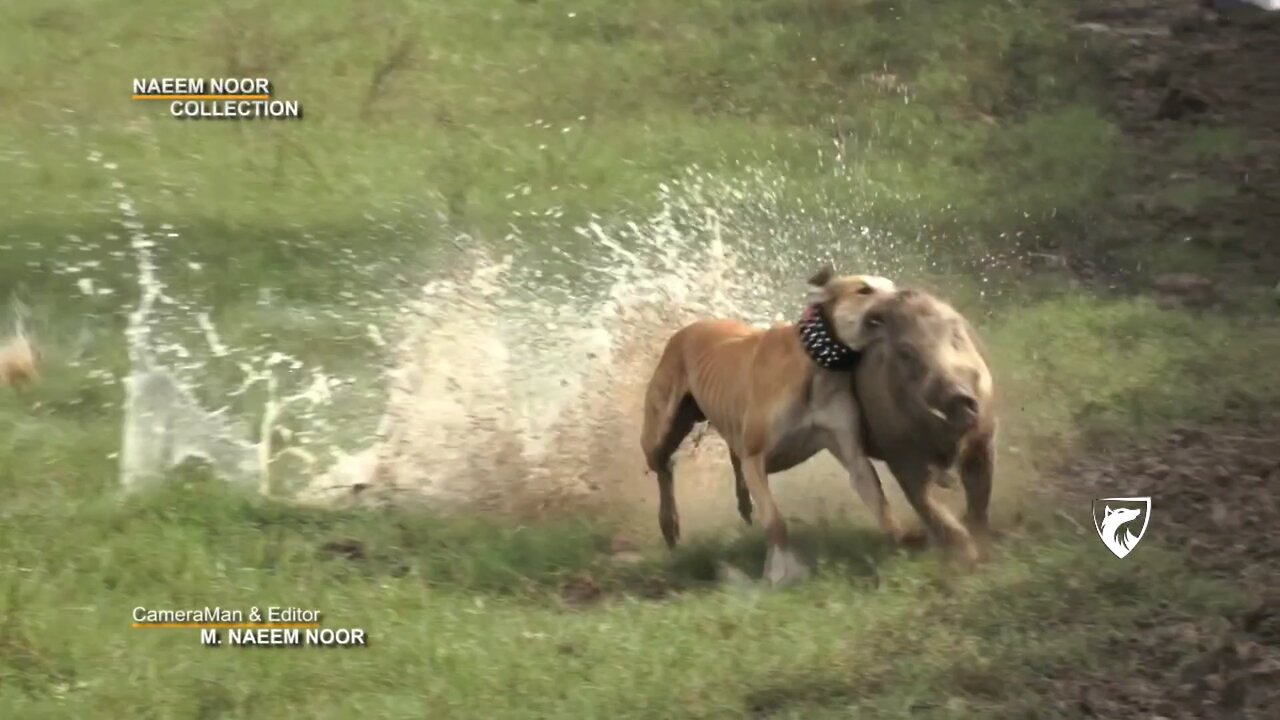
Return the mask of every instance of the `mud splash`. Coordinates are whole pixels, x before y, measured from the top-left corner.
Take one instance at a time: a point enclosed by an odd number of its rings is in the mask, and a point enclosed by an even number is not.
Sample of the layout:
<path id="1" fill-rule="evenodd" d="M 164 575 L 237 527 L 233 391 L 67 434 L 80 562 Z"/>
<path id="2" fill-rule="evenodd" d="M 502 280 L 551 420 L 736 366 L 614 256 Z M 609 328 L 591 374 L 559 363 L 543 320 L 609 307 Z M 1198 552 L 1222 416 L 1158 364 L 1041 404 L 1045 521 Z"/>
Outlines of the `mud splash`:
<path id="1" fill-rule="evenodd" d="M 699 316 L 737 317 L 762 326 L 796 317 L 805 278 L 827 261 L 842 270 L 917 279 L 931 274 L 929 251 L 922 237 L 900 238 L 863 223 L 857 211 L 821 198 L 799 203 L 781 175 L 759 170 L 729 180 L 693 170 L 658 189 L 654 214 L 641 220 L 596 218 L 580 226 L 561 226 L 555 212 L 491 242 L 458 236 L 458 254 L 430 267 L 405 260 L 400 273 L 424 278 L 411 297 L 382 297 L 390 320 L 367 328 L 385 356 L 370 355 L 367 367 L 387 369 L 359 380 L 335 376 L 269 348 L 239 348 L 221 339 L 205 307 L 170 296 L 154 257 L 174 228 L 147 231 L 124 187 L 117 180 L 118 210 L 137 269 L 138 303 L 130 316 L 121 475 L 126 488 L 138 487 L 191 458 L 201 458 L 227 479 L 309 503 L 421 501 L 438 508 L 527 513 L 578 512 L 586 505 L 644 506 L 652 494 L 637 444 L 645 380 L 668 333 Z M 725 494 L 731 476 L 721 443 L 708 432 L 682 450 L 679 495 Z M 794 470 L 807 478 L 794 498 L 783 480 L 778 497 L 792 511 L 831 511 L 830 489 L 854 502 L 834 462 L 823 459 Z M 243 380 L 211 409 L 208 377 L 229 367 Z M 349 411 L 354 397 L 384 397 L 380 413 L 357 415 Z M 710 514 L 730 519 L 733 503 L 716 501 Z M 694 525 L 700 508 L 681 503 Z"/>
<path id="2" fill-rule="evenodd" d="M 596 502 L 633 504 L 650 494 L 637 443 L 644 384 L 666 336 L 683 323 L 706 316 L 738 317 L 762 326 L 796 316 L 805 278 L 824 260 L 851 271 L 901 274 L 912 259 L 904 244 L 837 212 L 816 216 L 784 209 L 778 182 L 762 172 L 736 182 L 691 173 L 659 189 L 658 212 L 644 221 L 594 222 L 572 229 L 573 239 L 592 248 L 576 256 L 553 245 L 542 259 L 500 255 L 492 248 L 476 248 L 453 277 L 433 279 L 407 305 L 399 330 L 380 442 L 362 452 L 344 458 L 304 494 L 309 499 L 401 495 L 425 496 L 438 505 L 539 514 Z M 680 460 L 686 491 L 704 481 L 720 487 L 731 475 L 718 442 L 688 443 Z M 502 242 L 509 247 L 525 244 L 515 234 Z"/>

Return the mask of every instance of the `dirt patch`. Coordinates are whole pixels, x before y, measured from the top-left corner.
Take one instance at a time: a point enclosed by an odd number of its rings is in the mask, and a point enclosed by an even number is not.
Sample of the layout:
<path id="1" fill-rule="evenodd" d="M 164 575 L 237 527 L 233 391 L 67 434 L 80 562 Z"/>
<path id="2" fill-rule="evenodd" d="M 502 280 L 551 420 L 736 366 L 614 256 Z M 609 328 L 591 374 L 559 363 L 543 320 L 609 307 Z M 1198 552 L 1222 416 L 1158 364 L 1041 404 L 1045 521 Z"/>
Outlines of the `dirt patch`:
<path id="1" fill-rule="evenodd" d="M 1183 550 L 1190 561 L 1217 576 L 1240 582 L 1252 592 L 1263 592 L 1280 586 L 1280 509 L 1274 494 L 1280 487 L 1280 414 L 1270 413 L 1264 418 L 1230 420 L 1200 427 L 1181 427 L 1158 441 L 1097 458 L 1087 457 L 1076 460 L 1062 470 L 1062 481 L 1070 491 L 1093 497 L 1132 495 L 1153 497 L 1153 524 L 1149 532 L 1162 544 Z"/>
<path id="2" fill-rule="evenodd" d="M 1175 257 L 1199 271 L 1233 279 L 1256 278 L 1270 288 L 1280 271 L 1280 246 L 1275 237 L 1280 221 L 1280 86 L 1280 75 L 1275 72 L 1280 36 L 1280 13 L 1264 13 L 1248 6 L 1220 11 L 1194 0 L 1123 0 L 1092 4 L 1077 15 L 1077 31 L 1113 50 L 1110 68 L 1113 107 L 1137 166 L 1128 194 L 1118 199 L 1116 212 L 1102 222 L 1092 246 L 1077 262 L 1122 273 L 1160 271 L 1153 266 Z"/>
<path id="3" fill-rule="evenodd" d="M 605 597 L 605 590 L 590 575 L 582 573 L 568 580 L 561 589 L 560 595 L 565 605 L 571 608 L 581 608 L 596 604 Z"/>
<path id="4" fill-rule="evenodd" d="M 1082 243 L 1066 261 L 1083 276 L 1142 277 L 1163 302 L 1197 306 L 1219 304 L 1219 291 L 1271 291 L 1280 272 L 1280 121 L 1280 75 L 1275 72 L 1280 44 L 1280 13 L 1265 13 L 1246 6 L 1218 10 L 1213 3 L 1190 0 L 1122 0 L 1090 4 L 1077 15 L 1078 31 L 1113 49 L 1110 73 L 1113 107 L 1136 167 L 1128 189 L 1099 221 L 1095 239 Z M 1054 717 L 1239 718 L 1280 718 L 1280 502 L 1280 411 L 1238 412 L 1203 424 L 1180 428 L 1153 442 L 1074 460 L 1053 473 L 1053 486 L 1074 505 L 1107 496 L 1152 496 L 1151 542 L 1180 550 L 1190 563 L 1210 576 L 1239 585 L 1254 602 L 1248 611 L 1233 617 L 1183 617 L 1156 608 L 1140 627 L 1116 635 L 1107 656 L 1130 659 L 1128 673 L 1083 671 L 1055 684 Z"/>
<path id="5" fill-rule="evenodd" d="M 1246 720 L 1275 718 L 1280 707 L 1280 655 L 1273 636 L 1258 632 L 1259 625 L 1250 618 L 1265 617 L 1274 624 L 1278 606 L 1273 598 L 1221 629 L 1202 621 L 1152 616 L 1152 627 L 1140 635 L 1117 638 L 1111 651 L 1137 659 L 1123 675 L 1086 672 L 1056 684 L 1054 705 L 1060 716 L 1106 718 L 1135 717 L 1164 718 L 1168 720 L 1223 718 Z"/>
<path id="6" fill-rule="evenodd" d="M 329 558 L 343 558 L 351 560 L 363 560 L 367 558 L 365 543 L 360 540 L 352 538 L 342 538 L 323 542 L 319 549 L 319 556 Z"/>
<path id="7" fill-rule="evenodd" d="M 810 674 L 786 679 L 771 686 L 753 691 L 746 696 L 746 716 L 754 720 L 782 716 L 795 716 L 795 710 L 845 706 L 861 697 L 873 694 L 881 690 L 883 686 L 882 678 L 867 676 L 855 682 L 846 677 L 836 674 L 821 673 L 817 676 Z M 925 709 L 912 707 L 912 711 Z"/>
<path id="8" fill-rule="evenodd" d="M 1056 487 L 1076 502 L 1107 496 L 1152 496 L 1151 541 L 1182 550 L 1189 562 L 1210 575 L 1238 585 L 1254 599 L 1251 609 L 1235 617 L 1191 618 L 1156 611 L 1140 627 L 1113 639 L 1112 656 L 1141 658 L 1126 677 L 1086 672 L 1058 685 L 1058 711 L 1083 717 L 1266 718 L 1280 717 L 1280 532 L 1280 506 L 1275 497 L 1280 487 L 1280 412 L 1272 411 L 1260 416 L 1225 418 L 1204 425 L 1179 428 L 1156 441 L 1099 456 L 1076 459 L 1056 473 Z"/>

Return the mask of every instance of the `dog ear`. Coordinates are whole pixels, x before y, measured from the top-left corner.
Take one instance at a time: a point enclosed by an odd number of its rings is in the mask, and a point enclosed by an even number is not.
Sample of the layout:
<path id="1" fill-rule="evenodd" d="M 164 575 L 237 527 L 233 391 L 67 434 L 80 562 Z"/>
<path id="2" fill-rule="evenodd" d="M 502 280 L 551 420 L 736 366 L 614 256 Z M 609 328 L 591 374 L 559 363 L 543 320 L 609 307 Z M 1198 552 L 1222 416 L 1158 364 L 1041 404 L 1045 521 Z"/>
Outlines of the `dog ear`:
<path id="1" fill-rule="evenodd" d="M 827 286 L 834 277 L 834 268 L 827 264 L 807 280 L 809 287 L 806 298 L 806 303 L 810 305 L 824 304 L 832 299 L 833 295 Z"/>
<path id="2" fill-rule="evenodd" d="M 808 284 L 817 287 L 823 287 L 827 285 L 835 275 L 834 268 L 829 264 L 820 269 L 808 280 Z"/>

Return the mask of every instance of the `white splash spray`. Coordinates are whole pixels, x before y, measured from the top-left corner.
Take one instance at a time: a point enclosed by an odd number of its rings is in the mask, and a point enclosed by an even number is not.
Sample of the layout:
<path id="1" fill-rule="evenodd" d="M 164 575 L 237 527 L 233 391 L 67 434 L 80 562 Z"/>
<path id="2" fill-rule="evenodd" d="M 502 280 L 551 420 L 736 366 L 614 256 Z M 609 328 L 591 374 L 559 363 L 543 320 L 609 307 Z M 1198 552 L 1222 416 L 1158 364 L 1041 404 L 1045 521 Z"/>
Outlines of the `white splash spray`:
<path id="1" fill-rule="evenodd" d="M 255 438 L 247 423 L 233 415 L 226 406 L 210 411 L 203 406 L 194 391 L 199 381 L 188 378 L 206 367 L 209 359 L 235 355 L 220 339 L 207 313 L 194 311 L 168 294 L 156 263 L 157 235 L 148 232 L 121 180 L 112 177 L 121 224 L 127 235 L 137 270 L 138 303 L 128 317 L 126 336 L 130 372 L 124 380 L 123 430 L 120 457 L 120 478 L 126 490 L 135 489 L 193 458 L 205 460 L 221 476 L 233 482 L 255 483 L 263 494 L 273 493 L 272 466 L 283 455 L 300 456 L 309 467 L 316 466 L 316 458 L 300 448 L 272 449 L 275 436 L 290 430 L 277 426 L 284 410 L 306 402 L 313 410 L 330 402 L 333 380 L 313 368 L 310 385 L 296 393 L 280 398 L 277 368 L 288 365 L 297 371 L 303 364 L 280 353 L 259 357 L 236 358 L 245 382 L 229 396 L 241 395 L 259 382 L 266 385 L 266 396 Z M 181 315 L 193 317 L 208 345 L 208 350 L 194 350 L 176 341 L 161 342 L 157 332 L 157 310 L 159 303 L 176 307 Z M 104 171 L 115 174 L 116 165 L 102 161 Z M 179 363 L 165 363 L 164 356 L 179 358 Z M 89 161 L 101 163 L 101 156 L 94 152 Z"/>
<path id="2" fill-rule="evenodd" d="M 644 470 L 637 443 L 644 384 L 668 333 L 699 316 L 738 317 L 760 325 L 797 316 L 804 278 L 824 260 L 806 252 L 814 228 L 783 212 L 770 176 L 759 174 L 739 182 L 717 181 L 692 171 L 678 182 L 660 187 L 659 211 L 645 222 L 590 222 L 563 240 L 589 246 L 576 252 L 551 247 L 557 263 L 571 269 L 556 275 L 539 263 L 475 250 L 457 275 L 427 282 L 402 314 L 379 443 L 344 460 L 309 493 L 313 498 L 354 489 L 390 489 L 428 498 L 436 504 L 517 511 L 575 506 L 575 501 L 637 483 Z M 881 271 L 887 257 L 902 259 L 888 240 L 850 220 L 822 238 L 834 263 L 850 272 Z M 519 237 L 508 237 L 506 244 L 519 247 Z"/>
<path id="3" fill-rule="evenodd" d="M 644 471 L 637 443 L 644 384 L 665 338 L 678 326 L 701 316 L 737 317 L 760 325 L 792 319 L 799 313 L 804 278 L 826 261 L 847 272 L 871 272 L 897 277 L 921 272 L 919 248 L 876 231 L 833 204 L 796 202 L 779 176 L 757 171 L 732 182 L 693 171 L 658 190 L 658 211 L 645 221 L 595 219 L 577 228 L 560 228 L 555 211 L 544 216 L 533 243 L 517 232 L 492 244 L 458 238 L 465 252 L 447 267 L 406 269 L 424 279 L 414 297 L 387 301 L 397 309 L 395 322 L 360 325 L 373 347 L 367 364 L 390 366 L 382 387 L 339 380 L 280 352 L 252 353 L 221 337 L 206 309 L 172 299 L 156 268 L 157 241 L 177 232 L 148 233 L 121 183 L 113 181 L 137 270 L 139 301 L 128 319 L 129 375 L 126 382 L 121 478 L 127 489 L 164 474 L 190 457 L 204 458 L 220 476 L 300 500 L 326 502 L 371 498 L 419 498 L 439 507 L 470 507 L 517 511 L 567 506 L 638 482 Z M 243 382 L 225 395 L 229 406 L 211 410 L 200 397 L 202 373 L 231 363 Z M 337 392 L 386 397 L 380 414 L 358 418 L 335 410 Z M 157 332 L 164 306 L 166 327 L 182 326 L 181 343 Z M 346 453 L 351 437 L 374 437 L 363 450 Z M 289 477 L 279 466 L 286 456 L 300 459 Z"/>

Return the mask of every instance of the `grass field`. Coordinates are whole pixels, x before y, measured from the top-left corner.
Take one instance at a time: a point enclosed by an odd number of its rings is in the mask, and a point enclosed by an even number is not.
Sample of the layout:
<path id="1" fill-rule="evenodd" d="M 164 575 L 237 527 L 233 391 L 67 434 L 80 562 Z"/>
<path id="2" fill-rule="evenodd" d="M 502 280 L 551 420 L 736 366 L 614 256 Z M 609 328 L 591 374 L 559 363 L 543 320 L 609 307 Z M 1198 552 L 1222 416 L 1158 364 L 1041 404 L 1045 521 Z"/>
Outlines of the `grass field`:
<path id="1" fill-rule="evenodd" d="M 866 530 L 816 527 L 802 539 L 825 547 L 826 571 L 818 581 L 791 592 L 714 589 L 709 582 L 711 557 L 758 558 L 761 542 L 705 543 L 688 549 L 674 566 L 657 557 L 620 571 L 603 560 L 609 536 L 580 523 L 514 530 L 396 515 L 305 514 L 229 497 L 196 484 L 124 507 L 92 500 L 76 510 L 78 528 L 66 532 L 60 518 L 22 519 L 22 528 L 45 541 L 18 539 L 4 618 L 4 709 L 14 718 L 83 710 L 160 717 L 270 717 L 289 712 L 311 716 L 472 717 L 739 717 L 751 710 L 781 717 L 847 717 L 852 707 L 886 717 L 1025 717 L 1034 712 L 1050 680 L 1099 663 L 1095 650 L 1158 605 L 1191 614 L 1230 608 L 1234 598 L 1188 574 L 1178 560 L 1146 547 L 1142 563 L 1100 563 L 1095 540 L 1060 524 L 1040 527 L 979 581 L 950 588 L 931 559 L 890 558 Z M 129 613 L 143 599 L 152 606 L 260 603 L 324 608 L 327 626 L 365 627 L 372 636 L 367 649 L 288 650 L 199 647 L 193 630 L 129 630 Z M 585 572 L 613 597 L 586 609 L 565 608 L 557 597 L 562 583 Z M 317 542 L 337 535 L 366 539 L 370 558 L 357 562 L 317 558 Z M 642 599 L 660 581 L 685 591 L 667 600 Z"/>
<path id="2" fill-rule="evenodd" d="M 20 300 L 51 364 L 41 385 L 21 393 L 0 387 L 0 715 L 7 717 L 599 717 L 1010 718 L 1074 716 L 1048 703 L 1056 682 L 1080 672 L 1123 673 L 1134 660 L 1111 649 L 1154 611 L 1191 618 L 1221 613 L 1243 602 L 1235 587 L 1200 576 L 1155 533 L 1128 563 L 1110 562 L 1088 524 L 1088 509 L 1029 502 L 996 563 L 973 578 L 954 579 L 929 555 L 891 553 L 859 519 L 805 524 L 797 532 L 821 562 L 816 581 L 782 593 L 715 583 L 720 559 L 758 573 L 763 540 L 753 532 L 708 532 L 674 556 L 645 545 L 638 563 L 614 563 L 609 546 L 622 518 L 560 517 L 519 525 L 401 510 L 309 511 L 241 494 L 193 471 L 152 493 L 125 499 L 116 494 L 121 390 L 93 373 L 127 371 L 122 331 L 136 291 L 120 221 L 123 196 L 149 227 L 177 229 L 160 254 L 161 273 L 191 305 L 206 308 L 232 345 L 261 341 L 333 368 L 365 369 L 377 348 L 355 331 L 387 307 L 364 310 L 358 300 L 449 265 L 455 237 L 531 262 L 601 253 L 571 228 L 592 218 L 633 219 L 653 212 L 657 188 L 691 168 L 730 178 L 763 171 L 778 180 L 777 207 L 836 207 L 828 212 L 912 240 L 930 280 L 977 317 L 1005 392 L 1009 442 L 1036 456 L 1003 481 L 1033 488 L 1056 458 L 1149 435 L 1236 403 L 1274 403 L 1276 387 L 1258 389 L 1253 374 L 1280 350 L 1280 332 L 1247 316 L 1160 309 L 1148 299 L 1071 290 L 1065 282 L 983 267 L 983 258 L 1082 239 L 1138 162 L 1103 108 L 1098 75 L 1108 50 L 1068 31 L 1062 3 L 897 0 L 654 0 L 631 7 L 600 0 L 137 2 L 11 0 L 0 9 L 0 169 L 0 298 Z M 365 627 L 370 647 L 340 650 L 202 649 L 194 631 L 129 629 L 132 607 L 290 605 L 323 610 L 326 626 Z M 301 101 L 306 116 L 298 122 L 177 122 L 162 105 L 128 101 L 134 76 L 270 76 L 280 97 Z M 1222 151 L 1233 135 L 1196 132 L 1185 145 L 1191 155 Z M 816 225 L 803 246 L 817 253 L 841 228 Z M 325 543 L 357 540 L 360 559 L 326 556 Z M 76 286 L 83 276 L 115 292 L 86 297 Z M 336 310 L 299 322 L 293 308 Z"/>

